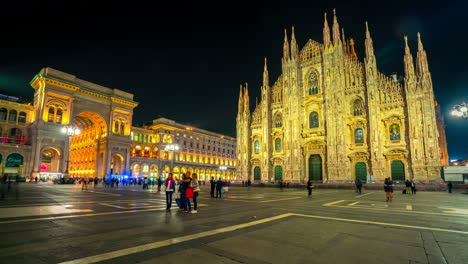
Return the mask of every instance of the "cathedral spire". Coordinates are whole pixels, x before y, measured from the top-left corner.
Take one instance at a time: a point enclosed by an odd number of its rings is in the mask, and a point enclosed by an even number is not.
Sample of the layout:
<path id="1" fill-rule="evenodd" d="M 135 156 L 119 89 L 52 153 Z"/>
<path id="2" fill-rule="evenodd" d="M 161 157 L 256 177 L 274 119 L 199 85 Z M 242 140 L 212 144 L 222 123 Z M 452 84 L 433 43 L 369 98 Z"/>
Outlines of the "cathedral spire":
<path id="1" fill-rule="evenodd" d="M 266 56 L 264 60 L 264 64 L 263 81 L 263 86 L 265 87 L 269 87 L 269 75 L 267 65 L 267 60 Z"/>
<path id="2" fill-rule="evenodd" d="M 297 61 L 299 58 L 299 50 L 297 42 L 295 36 L 294 25 L 292 28 L 291 45 L 291 59 L 295 59 Z"/>
<path id="3" fill-rule="evenodd" d="M 355 43 L 353 38 L 350 38 L 350 54 L 352 58 L 356 60 L 358 59 L 357 54 L 355 50 L 354 45 Z"/>
<path id="4" fill-rule="evenodd" d="M 245 113 L 251 114 L 250 113 L 250 105 L 248 89 L 248 83 L 245 83 L 244 96 L 244 100 L 243 98 L 244 104 L 243 109 Z"/>
<path id="5" fill-rule="evenodd" d="M 404 36 L 405 44 L 404 67 L 405 65 L 405 79 L 408 80 L 411 78 L 414 78 L 415 74 L 414 64 L 413 63 L 413 58 L 410 49 L 408 45 L 408 41 L 407 36 Z"/>
<path id="6" fill-rule="evenodd" d="M 289 44 L 287 36 L 287 31 L 285 28 L 284 32 L 285 32 L 284 38 L 283 53 L 283 61 L 286 61 L 290 59 L 289 46 Z"/>
<path id="7" fill-rule="evenodd" d="M 428 61 L 427 60 L 427 55 L 424 49 L 421 39 L 421 38 L 419 31 L 417 35 L 418 37 L 418 44 L 417 59 L 416 57 L 417 62 L 416 69 L 418 76 L 421 76 L 429 73 Z"/>
<path id="8" fill-rule="evenodd" d="M 240 90 L 238 104 L 238 114 L 242 113 L 243 111 L 243 88 L 242 83 L 240 86 Z"/>
<path id="9" fill-rule="evenodd" d="M 331 45 L 330 36 L 330 31 L 327 20 L 327 13 L 324 13 L 324 21 L 323 36 L 324 44 L 325 48 L 329 47 Z"/>
<path id="10" fill-rule="evenodd" d="M 345 37 L 345 32 L 343 27 L 342 30 L 342 35 L 343 49 L 345 54 L 348 54 L 349 53 L 348 48 L 348 44 L 346 43 L 348 43 Z"/>
<path id="11" fill-rule="evenodd" d="M 333 42 L 334 46 L 340 45 L 341 43 L 340 37 L 340 33 L 339 26 L 336 14 L 336 10 L 334 8 L 333 11 L 334 15 L 333 26 Z"/>
<path id="12" fill-rule="evenodd" d="M 372 58 L 376 59 L 375 58 L 373 46 L 373 42 L 371 37 L 370 34 L 367 21 L 366 20 L 365 26 L 366 24 L 366 36 L 365 43 L 366 59 L 368 60 Z"/>

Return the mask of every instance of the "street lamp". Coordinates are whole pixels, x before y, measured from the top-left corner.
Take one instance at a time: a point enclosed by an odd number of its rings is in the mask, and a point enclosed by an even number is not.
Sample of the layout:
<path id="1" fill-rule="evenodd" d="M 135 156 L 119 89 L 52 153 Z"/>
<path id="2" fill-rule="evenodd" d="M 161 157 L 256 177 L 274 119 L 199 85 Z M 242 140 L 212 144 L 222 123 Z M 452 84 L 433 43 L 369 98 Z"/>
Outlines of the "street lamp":
<path id="1" fill-rule="evenodd" d="M 454 116 L 466 118 L 468 118 L 468 105 L 464 102 L 459 105 L 455 105 L 452 109 L 451 115 L 452 114 Z"/>
<path id="2" fill-rule="evenodd" d="M 167 146 L 166 144 L 165 150 L 168 151 L 173 151 L 171 162 L 171 170 L 173 173 L 173 166 L 175 154 L 176 153 L 174 152 L 179 150 L 179 146 L 176 144 L 168 144 Z"/>
<path id="3" fill-rule="evenodd" d="M 77 135 L 80 134 L 80 129 L 72 126 L 71 125 L 69 126 L 64 126 L 62 129 L 62 133 L 66 134 L 68 137 L 69 148 L 68 155 L 66 162 L 66 172 L 65 172 L 68 176 L 69 172 L 69 163 L 71 148 L 71 138 L 73 135 Z"/>

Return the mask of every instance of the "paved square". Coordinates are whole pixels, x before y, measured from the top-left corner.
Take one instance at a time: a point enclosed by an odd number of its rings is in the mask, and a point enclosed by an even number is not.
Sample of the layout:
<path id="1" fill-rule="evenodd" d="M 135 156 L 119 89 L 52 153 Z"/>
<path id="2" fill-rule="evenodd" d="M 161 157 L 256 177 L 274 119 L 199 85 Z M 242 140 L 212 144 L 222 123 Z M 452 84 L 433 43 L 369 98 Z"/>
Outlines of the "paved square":
<path id="1" fill-rule="evenodd" d="M 179 213 L 174 202 L 171 212 L 165 211 L 165 195 L 154 188 L 142 191 L 141 186 L 121 186 L 117 188 L 90 187 L 88 191 L 81 191 L 79 185 L 26 184 L 19 185 L 19 196 L 10 195 L 4 200 L 0 200 L 0 263 L 247 263 L 468 263 L 468 195 L 456 192 L 451 194 L 443 192 L 420 192 L 416 195 L 404 195 L 396 191 L 393 202 L 385 202 L 384 191 L 369 191 L 360 195 L 351 190 L 314 190 L 313 195 L 307 198 L 307 190 L 288 188 L 231 187 L 222 199 L 210 198 L 208 189 L 203 185 L 199 199 L 200 207 L 197 214 Z"/>

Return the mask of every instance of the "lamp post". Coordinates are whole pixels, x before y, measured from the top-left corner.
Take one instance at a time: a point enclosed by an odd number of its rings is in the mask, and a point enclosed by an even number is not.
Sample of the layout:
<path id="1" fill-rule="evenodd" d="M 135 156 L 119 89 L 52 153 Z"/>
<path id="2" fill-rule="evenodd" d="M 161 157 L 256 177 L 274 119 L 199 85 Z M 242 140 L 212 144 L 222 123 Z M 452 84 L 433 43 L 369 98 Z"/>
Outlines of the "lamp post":
<path id="1" fill-rule="evenodd" d="M 165 150 L 168 151 L 172 151 L 173 153 L 171 161 L 171 170 L 173 173 L 173 167 L 175 154 L 176 153 L 174 152 L 179 150 L 179 146 L 176 144 L 168 144 L 167 146 L 166 144 Z"/>
<path id="2" fill-rule="evenodd" d="M 79 128 L 68 125 L 69 126 L 64 126 L 62 129 L 62 133 L 66 134 L 68 137 L 69 148 L 68 155 L 66 162 L 66 170 L 65 172 L 67 176 L 69 173 L 69 163 L 71 148 L 71 138 L 73 135 L 77 135 L 80 134 L 80 130 Z"/>
<path id="3" fill-rule="evenodd" d="M 452 109 L 451 115 L 459 117 L 468 118 L 468 105 L 464 102 L 459 105 L 455 105 Z"/>

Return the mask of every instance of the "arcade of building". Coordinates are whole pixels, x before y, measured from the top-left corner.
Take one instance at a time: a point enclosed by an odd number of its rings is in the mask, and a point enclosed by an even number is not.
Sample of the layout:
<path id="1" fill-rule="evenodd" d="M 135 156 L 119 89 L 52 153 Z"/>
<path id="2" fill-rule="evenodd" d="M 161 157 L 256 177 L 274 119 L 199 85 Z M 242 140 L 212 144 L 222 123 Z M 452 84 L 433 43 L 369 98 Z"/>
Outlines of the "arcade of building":
<path id="1" fill-rule="evenodd" d="M 16 97 L 0 96 L 0 175 L 17 176 L 24 178 L 37 177 L 47 179 L 69 175 L 73 177 L 132 177 L 165 177 L 170 172 L 177 174 L 189 171 L 197 173 L 202 181 L 214 177 L 234 180 L 236 161 L 236 142 L 234 138 L 181 124 L 165 118 L 154 119 L 152 124 L 141 127 L 132 126 L 133 109 L 139 104 L 133 100 L 133 94 L 105 87 L 79 79 L 75 76 L 50 68 L 43 68 L 33 79 L 30 84 L 35 90 L 33 103 L 21 103 Z M 78 133 L 69 135 L 63 132 L 64 127 L 70 127 Z"/>

